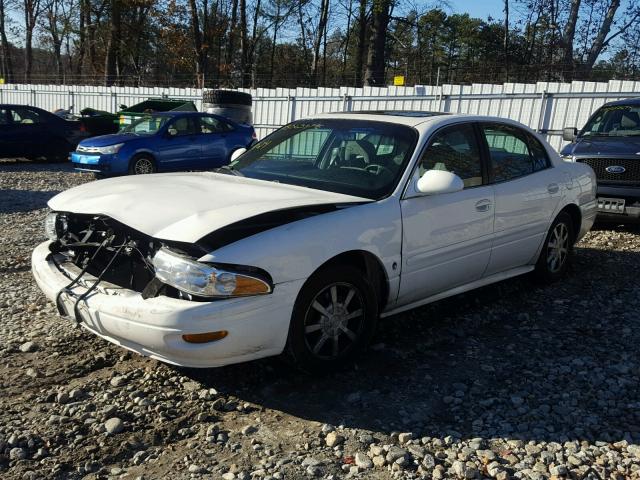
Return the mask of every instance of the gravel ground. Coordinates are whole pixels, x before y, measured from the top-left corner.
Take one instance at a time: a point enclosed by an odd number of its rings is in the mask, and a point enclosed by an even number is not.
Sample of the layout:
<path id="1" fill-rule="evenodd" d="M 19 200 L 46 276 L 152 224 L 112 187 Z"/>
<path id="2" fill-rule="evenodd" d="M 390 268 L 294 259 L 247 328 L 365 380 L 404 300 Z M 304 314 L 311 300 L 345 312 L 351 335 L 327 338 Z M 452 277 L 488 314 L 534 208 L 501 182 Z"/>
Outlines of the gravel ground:
<path id="1" fill-rule="evenodd" d="M 498 478 L 570 478 L 617 479 L 640 478 L 640 300 L 637 274 L 640 270 L 640 229 L 604 227 L 589 234 L 576 249 L 573 270 L 565 282 L 541 289 L 522 277 L 393 317 L 383 324 L 371 349 L 354 367 L 340 374 L 315 378 L 291 371 L 276 358 L 211 370 L 176 369 L 124 351 L 62 320 L 34 284 L 30 272 L 30 251 L 44 239 L 42 227 L 46 200 L 59 191 L 93 179 L 88 175 L 72 173 L 68 165 L 2 162 L 0 168 L 0 479 L 147 478 L 281 479 L 320 478 Z"/>

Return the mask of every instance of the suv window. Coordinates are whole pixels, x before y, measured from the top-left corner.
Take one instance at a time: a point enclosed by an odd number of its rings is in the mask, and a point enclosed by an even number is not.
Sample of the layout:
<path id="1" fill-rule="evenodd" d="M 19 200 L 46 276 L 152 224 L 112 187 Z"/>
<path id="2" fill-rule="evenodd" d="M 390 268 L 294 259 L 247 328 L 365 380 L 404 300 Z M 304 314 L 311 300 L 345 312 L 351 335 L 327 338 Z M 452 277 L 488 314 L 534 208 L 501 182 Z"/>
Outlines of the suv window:
<path id="1" fill-rule="evenodd" d="M 12 108 L 12 116 L 14 123 L 27 124 L 34 124 L 41 123 L 42 119 L 40 113 L 26 108 Z"/>
<path id="2" fill-rule="evenodd" d="M 200 129 L 202 133 L 206 134 L 227 132 L 233 130 L 233 127 L 227 123 L 212 117 L 204 116 L 200 118 Z"/>
<path id="3" fill-rule="evenodd" d="M 534 157 L 528 145 L 526 133 L 514 127 L 507 125 L 494 124 L 490 125 L 483 125 L 482 130 L 488 146 L 490 155 L 490 170 L 493 181 L 498 182 L 504 181 L 520 177 L 534 172 Z"/>
<path id="4" fill-rule="evenodd" d="M 194 119 L 190 117 L 182 117 L 176 119 L 172 121 L 167 130 L 170 135 L 174 136 L 187 135 L 194 134 L 196 131 Z"/>
<path id="5" fill-rule="evenodd" d="M 437 132 L 424 152 L 419 165 L 420 176 L 427 170 L 445 170 L 457 174 L 464 182 L 465 188 L 483 185 L 481 155 L 476 139 L 475 131 L 471 124 L 462 124 L 444 128 Z"/>

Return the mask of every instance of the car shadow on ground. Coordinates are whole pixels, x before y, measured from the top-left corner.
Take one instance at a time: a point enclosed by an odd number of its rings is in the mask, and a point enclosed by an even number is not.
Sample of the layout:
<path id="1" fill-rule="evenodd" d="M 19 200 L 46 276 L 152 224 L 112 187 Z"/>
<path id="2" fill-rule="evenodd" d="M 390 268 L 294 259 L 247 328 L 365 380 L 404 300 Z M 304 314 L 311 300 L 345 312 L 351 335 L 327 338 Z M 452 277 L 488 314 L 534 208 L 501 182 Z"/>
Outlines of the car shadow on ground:
<path id="1" fill-rule="evenodd" d="M 16 172 L 74 172 L 73 166 L 69 161 L 59 162 L 55 162 L 43 160 L 11 159 L 0 159 L 0 174 Z"/>
<path id="2" fill-rule="evenodd" d="M 45 208 L 48 200 L 61 191 L 51 191 L 27 190 L 5 189 L 0 188 L 0 213 L 10 214 L 13 213 L 28 212 L 40 209 Z"/>
<path id="3" fill-rule="evenodd" d="M 394 431 L 410 431 L 420 436 L 472 438 L 481 437 L 563 442 L 569 440 L 640 441 L 640 360 L 637 350 L 640 322 L 637 281 L 640 253 L 578 247 L 572 272 L 565 281 L 541 288 L 524 276 L 448 299 L 384 320 L 373 345 L 352 368 L 340 373 L 312 376 L 296 372 L 275 358 L 211 370 L 183 369 L 190 377 L 242 401 L 247 401 L 309 420 L 388 434 Z M 609 335 L 606 347 L 600 339 Z"/>

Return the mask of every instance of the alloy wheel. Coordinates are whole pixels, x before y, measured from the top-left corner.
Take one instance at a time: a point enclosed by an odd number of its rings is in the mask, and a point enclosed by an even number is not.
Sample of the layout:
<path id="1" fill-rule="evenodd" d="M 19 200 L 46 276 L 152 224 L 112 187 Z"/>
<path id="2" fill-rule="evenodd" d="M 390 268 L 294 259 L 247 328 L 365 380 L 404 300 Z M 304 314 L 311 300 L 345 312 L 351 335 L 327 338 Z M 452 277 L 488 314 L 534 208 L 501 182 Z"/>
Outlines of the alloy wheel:
<path id="1" fill-rule="evenodd" d="M 151 160 L 147 158 L 140 158 L 135 162 L 134 169 L 134 174 L 148 174 L 153 173 L 154 168 Z"/>
<path id="2" fill-rule="evenodd" d="M 351 350 L 361 334 L 365 323 L 365 304 L 361 292 L 353 285 L 349 283 L 332 283 L 319 292 L 314 298 L 306 312 L 304 326 L 304 335 L 306 346 L 315 357 L 328 360 L 338 358 Z"/>
<path id="3" fill-rule="evenodd" d="M 555 273 L 560 271 L 566 261 L 569 250 L 569 231 L 566 224 L 560 221 L 554 228 L 549 238 L 547 246 L 547 262 L 548 268 L 551 273 Z"/>

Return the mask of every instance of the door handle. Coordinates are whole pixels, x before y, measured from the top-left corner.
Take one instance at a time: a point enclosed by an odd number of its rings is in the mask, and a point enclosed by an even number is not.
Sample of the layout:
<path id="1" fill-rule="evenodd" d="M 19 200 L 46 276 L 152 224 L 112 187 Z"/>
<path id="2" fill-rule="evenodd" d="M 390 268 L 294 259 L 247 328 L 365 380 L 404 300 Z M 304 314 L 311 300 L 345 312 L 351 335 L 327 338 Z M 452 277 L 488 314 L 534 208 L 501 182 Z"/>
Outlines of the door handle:
<path id="1" fill-rule="evenodd" d="M 547 189 L 550 194 L 553 194 L 558 193 L 559 189 L 559 185 L 556 183 L 552 183 L 547 186 Z"/>
<path id="2" fill-rule="evenodd" d="M 486 212 L 490 210 L 491 208 L 491 201 L 488 199 L 484 199 L 479 201 L 475 204 L 475 209 L 479 212 Z"/>

